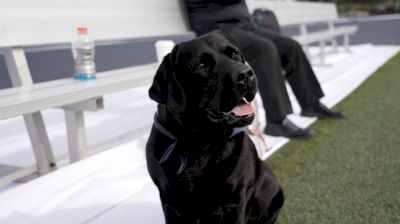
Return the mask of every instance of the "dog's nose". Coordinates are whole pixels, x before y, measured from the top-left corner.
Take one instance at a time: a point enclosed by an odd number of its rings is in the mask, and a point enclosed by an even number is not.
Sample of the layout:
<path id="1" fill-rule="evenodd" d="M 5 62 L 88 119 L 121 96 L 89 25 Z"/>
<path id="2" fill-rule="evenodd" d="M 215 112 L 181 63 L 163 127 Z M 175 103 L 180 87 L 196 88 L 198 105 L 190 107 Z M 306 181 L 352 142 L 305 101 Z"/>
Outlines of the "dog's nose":
<path id="1" fill-rule="evenodd" d="M 239 88 L 240 87 L 246 87 L 250 82 L 254 81 L 255 77 L 254 72 L 249 68 L 244 68 L 246 69 L 242 69 L 237 76 L 237 78 L 236 82 Z"/>

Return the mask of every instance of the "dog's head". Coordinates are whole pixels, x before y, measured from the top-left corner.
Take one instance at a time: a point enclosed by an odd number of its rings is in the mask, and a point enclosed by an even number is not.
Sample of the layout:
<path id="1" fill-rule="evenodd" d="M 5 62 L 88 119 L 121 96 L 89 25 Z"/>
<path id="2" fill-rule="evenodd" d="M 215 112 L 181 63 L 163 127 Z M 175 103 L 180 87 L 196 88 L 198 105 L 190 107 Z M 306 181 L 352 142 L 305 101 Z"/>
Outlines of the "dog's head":
<path id="1" fill-rule="evenodd" d="M 244 58 L 239 49 L 230 43 L 220 32 L 215 31 L 198 38 L 175 46 L 171 53 L 164 58 L 157 72 L 152 85 L 149 91 L 150 98 L 161 104 L 166 106 L 168 111 L 170 111 L 180 123 L 193 126 L 204 126 L 211 123 L 232 127 L 244 126 L 250 124 L 254 118 L 253 110 L 250 102 L 254 99 L 257 89 L 257 81 L 255 75 L 250 67 L 245 64 Z"/>

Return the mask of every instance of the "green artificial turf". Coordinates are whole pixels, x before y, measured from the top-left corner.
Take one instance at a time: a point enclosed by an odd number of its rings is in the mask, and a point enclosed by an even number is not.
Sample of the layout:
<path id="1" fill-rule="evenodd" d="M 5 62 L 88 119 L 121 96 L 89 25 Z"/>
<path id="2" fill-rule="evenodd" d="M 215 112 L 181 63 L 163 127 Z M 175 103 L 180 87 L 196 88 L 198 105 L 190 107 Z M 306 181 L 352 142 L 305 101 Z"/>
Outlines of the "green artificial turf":
<path id="1" fill-rule="evenodd" d="M 335 107 L 346 113 L 346 119 L 322 119 L 316 122 L 312 127 L 317 133 L 315 137 L 305 140 L 293 140 L 272 156 L 267 161 L 276 173 L 285 190 L 286 200 L 278 220 L 279 224 L 315 223 L 322 224 L 327 223 L 348 224 L 385 223 L 396 224 L 400 223 L 400 53 L 381 68 L 348 97 Z"/>

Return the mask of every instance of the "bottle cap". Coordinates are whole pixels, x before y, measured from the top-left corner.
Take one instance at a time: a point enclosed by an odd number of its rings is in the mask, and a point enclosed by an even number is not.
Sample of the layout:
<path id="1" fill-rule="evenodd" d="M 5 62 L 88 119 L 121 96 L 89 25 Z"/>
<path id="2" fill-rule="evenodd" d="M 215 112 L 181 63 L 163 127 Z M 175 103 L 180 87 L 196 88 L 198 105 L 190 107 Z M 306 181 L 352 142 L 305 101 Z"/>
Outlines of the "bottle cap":
<path id="1" fill-rule="evenodd" d="M 86 35 L 88 30 L 87 27 L 85 27 L 81 26 L 83 27 L 78 27 L 77 30 L 79 35 Z"/>

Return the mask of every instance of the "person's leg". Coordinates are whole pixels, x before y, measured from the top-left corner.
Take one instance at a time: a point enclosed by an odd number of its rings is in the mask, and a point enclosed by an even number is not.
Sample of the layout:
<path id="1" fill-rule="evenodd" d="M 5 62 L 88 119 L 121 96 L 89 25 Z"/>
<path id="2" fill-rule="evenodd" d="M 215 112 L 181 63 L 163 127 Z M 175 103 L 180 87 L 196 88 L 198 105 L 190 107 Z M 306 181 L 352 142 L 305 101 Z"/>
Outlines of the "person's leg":
<path id="1" fill-rule="evenodd" d="M 312 130 L 299 128 L 289 120 L 286 118 L 287 114 L 292 113 L 291 103 L 287 93 L 278 52 L 275 46 L 271 41 L 256 35 L 251 31 L 233 27 L 225 27 L 222 31 L 232 43 L 238 47 L 243 53 L 246 59 L 252 67 L 256 75 L 259 82 L 259 91 L 262 98 L 266 114 L 267 126 L 264 132 L 269 135 L 290 137 L 288 138 L 311 136 L 315 133 Z"/>
<path id="2" fill-rule="evenodd" d="M 276 46 L 280 55 L 281 63 L 288 81 L 302 109 L 301 115 L 305 116 L 332 117 L 343 117 L 343 113 L 332 111 L 322 104 L 321 105 L 320 100 L 324 95 L 324 94 L 317 78 L 300 44 L 294 40 L 272 31 L 264 29 L 258 29 L 257 34 L 271 40 Z"/>
<path id="3" fill-rule="evenodd" d="M 278 52 L 274 44 L 268 40 L 257 36 L 250 32 L 237 28 L 230 27 L 222 30 L 229 40 L 241 50 L 244 55 L 246 60 L 251 66 L 257 77 L 259 85 L 258 86 L 260 94 L 262 98 L 266 113 L 267 119 L 270 122 L 277 122 L 283 120 L 286 116 L 288 114 L 292 113 L 292 110 L 289 97 L 288 96 L 280 63 Z"/>
<path id="4" fill-rule="evenodd" d="M 266 38 L 272 41 L 276 45 L 281 59 L 281 63 L 288 81 L 299 103 L 302 108 L 306 108 L 319 102 L 319 99 L 323 97 L 324 94 L 312 68 L 310 64 L 299 43 L 292 39 L 271 31 L 263 29 L 258 29 L 257 34 Z"/>

